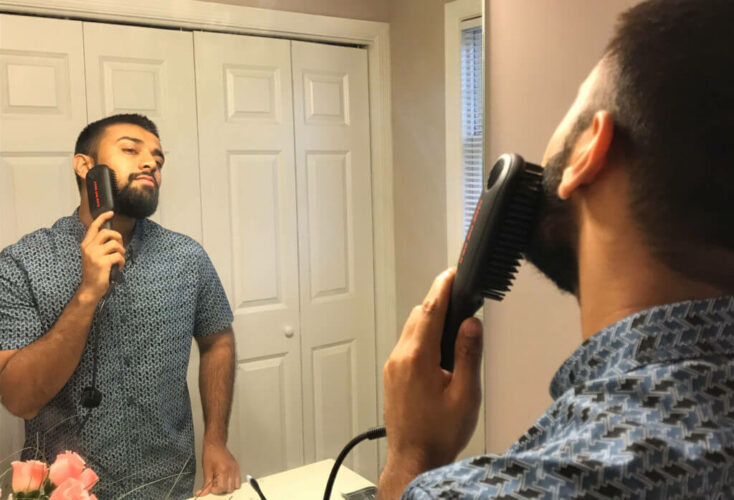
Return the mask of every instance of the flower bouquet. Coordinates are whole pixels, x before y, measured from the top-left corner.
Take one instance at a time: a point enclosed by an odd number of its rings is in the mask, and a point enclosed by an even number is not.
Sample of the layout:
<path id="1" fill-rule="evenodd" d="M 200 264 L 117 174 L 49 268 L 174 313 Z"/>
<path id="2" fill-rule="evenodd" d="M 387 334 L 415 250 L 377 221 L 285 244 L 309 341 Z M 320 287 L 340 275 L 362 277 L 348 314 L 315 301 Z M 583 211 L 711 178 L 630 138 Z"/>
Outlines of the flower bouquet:
<path id="1" fill-rule="evenodd" d="M 67 451 L 59 454 L 54 462 L 50 467 L 43 462 L 35 460 L 12 462 L 12 480 L 11 487 L 12 493 L 8 498 L 14 500 L 35 499 L 50 500 L 97 500 L 95 495 L 88 492 L 98 481 L 98 476 L 91 468 L 87 467 L 84 460 L 76 453 Z M 3 494 L 0 490 L 0 499 Z"/>

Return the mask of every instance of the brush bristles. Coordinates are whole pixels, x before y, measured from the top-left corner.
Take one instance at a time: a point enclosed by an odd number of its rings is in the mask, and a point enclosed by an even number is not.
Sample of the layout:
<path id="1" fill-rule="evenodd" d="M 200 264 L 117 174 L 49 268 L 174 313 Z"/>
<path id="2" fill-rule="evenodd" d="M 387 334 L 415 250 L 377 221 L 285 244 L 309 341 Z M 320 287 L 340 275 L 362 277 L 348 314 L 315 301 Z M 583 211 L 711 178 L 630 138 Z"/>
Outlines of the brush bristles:
<path id="1" fill-rule="evenodd" d="M 481 292 L 484 297 L 500 301 L 509 290 L 515 277 L 523 253 L 528 249 L 540 199 L 542 175 L 542 169 L 534 165 L 526 164 L 526 168 L 519 178 L 517 188 L 511 197 L 497 234 L 495 244 L 489 257 L 490 264 L 482 279 L 484 285 Z"/>

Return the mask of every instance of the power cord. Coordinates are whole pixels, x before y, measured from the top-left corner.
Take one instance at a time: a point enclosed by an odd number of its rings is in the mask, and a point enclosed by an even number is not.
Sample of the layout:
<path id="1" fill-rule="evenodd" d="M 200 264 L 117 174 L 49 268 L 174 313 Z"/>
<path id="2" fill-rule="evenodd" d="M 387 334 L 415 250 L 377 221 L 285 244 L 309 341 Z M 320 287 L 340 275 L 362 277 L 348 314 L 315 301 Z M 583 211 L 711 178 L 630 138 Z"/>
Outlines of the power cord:
<path id="1" fill-rule="evenodd" d="M 90 410 L 99 406 L 102 399 L 102 392 L 97 388 L 96 383 L 98 368 L 99 349 L 98 345 L 99 341 L 99 326 L 98 322 L 107 304 L 110 297 L 114 292 L 115 281 L 112 281 L 107 291 L 103 297 L 93 317 L 92 324 L 90 332 L 93 336 L 93 344 L 92 348 L 93 352 L 92 384 L 83 388 L 81 399 L 81 405 Z"/>
<path id="2" fill-rule="evenodd" d="M 350 451 L 358 444 L 366 439 L 373 440 L 387 436 L 385 426 L 379 426 L 371 429 L 353 438 L 342 450 L 335 461 L 328 479 L 324 495 L 324 500 L 329 500 L 338 471 L 342 463 Z M 254 477 L 247 475 L 246 479 L 256 492 L 261 500 L 267 500 L 262 491 L 259 485 Z"/>
<path id="3" fill-rule="evenodd" d="M 373 440 L 381 438 L 386 436 L 386 430 L 384 426 L 380 426 L 371 429 L 353 438 L 343 449 L 338 456 L 333 466 L 328 479 L 324 495 L 324 500 L 329 500 L 339 468 L 349 452 L 358 444 L 366 439 Z"/>

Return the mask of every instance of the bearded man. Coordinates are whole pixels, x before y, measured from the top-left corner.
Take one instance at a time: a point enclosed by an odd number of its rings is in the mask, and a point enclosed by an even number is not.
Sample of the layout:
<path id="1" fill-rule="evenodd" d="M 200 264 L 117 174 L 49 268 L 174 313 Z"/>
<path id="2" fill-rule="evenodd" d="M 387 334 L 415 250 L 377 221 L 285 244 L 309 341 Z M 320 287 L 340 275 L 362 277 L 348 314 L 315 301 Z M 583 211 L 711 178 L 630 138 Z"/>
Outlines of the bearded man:
<path id="1" fill-rule="evenodd" d="M 90 124 L 78 136 L 73 162 L 81 197 L 80 207 L 70 216 L 59 219 L 51 228 L 37 230 L 0 252 L 0 396 L 6 409 L 25 420 L 25 458 L 44 458 L 50 462 L 65 449 L 79 452 L 101 479 L 93 491 L 101 498 L 117 498 L 129 493 L 134 498 L 187 498 L 192 495 L 195 468 L 193 424 L 186 377 L 192 337 L 200 350 L 200 389 L 205 421 L 203 449 L 204 487 L 200 493 L 229 493 L 240 486 L 239 466 L 226 447 L 233 384 L 235 351 L 231 309 L 215 269 L 201 246 L 189 237 L 167 230 L 147 218 L 156 211 L 165 159 L 155 124 L 142 115 L 121 113 Z M 91 217 L 85 182 L 87 172 L 99 163 L 109 166 L 116 186 L 115 211 Z M 85 400 L 90 390 L 99 391 L 102 397 L 97 407 Z M 117 266 L 120 275 L 110 288 L 110 272 Z M 111 230 L 102 226 L 111 221 Z"/>
<path id="2" fill-rule="evenodd" d="M 534 243 L 526 256 L 560 288 L 578 297 L 584 343 L 561 366 L 550 384 L 553 404 L 521 438 L 502 455 L 485 455 L 451 464 L 472 435 L 481 399 L 482 328 L 475 318 L 464 321 L 457 337 L 454 374 L 439 367 L 441 334 L 454 270 L 439 275 L 422 306 L 415 307 L 384 370 L 388 456 L 379 484 L 380 499 L 466 499 L 734 498 L 734 165 L 731 148 L 734 119 L 734 3 L 729 0 L 649 0 L 624 13 L 603 56 L 579 90 L 578 97 L 550 140 L 544 160 L 545 197 Z"/>

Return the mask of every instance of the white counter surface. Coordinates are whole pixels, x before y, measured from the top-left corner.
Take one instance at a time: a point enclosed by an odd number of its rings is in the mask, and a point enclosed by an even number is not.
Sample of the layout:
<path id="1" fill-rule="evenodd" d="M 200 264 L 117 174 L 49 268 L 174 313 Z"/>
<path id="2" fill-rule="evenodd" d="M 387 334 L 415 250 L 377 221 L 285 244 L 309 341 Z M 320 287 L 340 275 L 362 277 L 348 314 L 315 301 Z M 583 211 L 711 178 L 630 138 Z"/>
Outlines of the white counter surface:
<path id="1" fill-rule="evenodd" d="M 261 489 L 267 500 L 322 500 L 329 474 L 334 463 L 333 458 L 301 467 L 261 478 L 256 478 Z M 342 465 L 337 475 L 331 498 L 335 500 L 343 500 L 342 494 L 354 491 L 374 484 Z M 257 494 L 246 481 L 243 476 L 241 488 L 233 493 L 226 495 L 208 495 L 204 497 L 199 497 L 199 500 L 260 500 Z"/>

